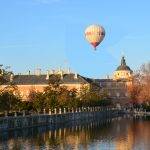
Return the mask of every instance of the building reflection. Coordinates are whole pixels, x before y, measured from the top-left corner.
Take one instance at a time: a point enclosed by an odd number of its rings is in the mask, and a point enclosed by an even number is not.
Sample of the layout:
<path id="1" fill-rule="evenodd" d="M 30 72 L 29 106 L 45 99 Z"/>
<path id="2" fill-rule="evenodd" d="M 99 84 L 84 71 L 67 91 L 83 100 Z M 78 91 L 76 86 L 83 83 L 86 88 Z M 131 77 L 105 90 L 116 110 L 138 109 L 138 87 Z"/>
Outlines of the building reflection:
<path id="1" fill-rule="evenodd" d="M 27 130 L 23 130 L 12 132 L 6 133 L 0 136 L 0 149 L 23 149 L 27 150 L 34 149 L 38 150 L 43 149 L 47 150 L 51 149 L 55 149 L 64 150 L 71 149 L 75 150 L 82 149 L 86 150 L 91 149 L 104 149 L 109 147 L 110 149 L 121 150 L 143 149 L 148 150 L 150 146 L 149 144 L 150 132 L 150 127 L 149 129 L 150 122 L 146 120 L 141 119 L 125 118 L 117 118 L 110 120 L 106 122 L 96 122 L 72 127 L 60 128 L 56 130 L 54 128 L 50 129 L 49 127 L 36 128 L 32 128 Z"/>

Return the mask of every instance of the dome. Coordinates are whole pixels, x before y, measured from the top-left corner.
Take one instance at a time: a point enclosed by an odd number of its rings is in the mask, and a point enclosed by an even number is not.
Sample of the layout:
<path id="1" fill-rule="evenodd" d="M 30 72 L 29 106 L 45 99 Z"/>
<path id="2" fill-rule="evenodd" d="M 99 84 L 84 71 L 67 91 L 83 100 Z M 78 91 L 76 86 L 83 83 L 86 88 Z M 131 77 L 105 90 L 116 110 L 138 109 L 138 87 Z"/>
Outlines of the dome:
<path id="1" fill-rule="evenodd" d="M 124 71 L 122 70 L 134 72 L 130 69 L 130 67 L 126 65 L 126 62 L 124 57 L 122 57 L 121 61 L 121 65 L 117 67 L 116 71 L 122 71 L 120 70 Z"/>
<path id="2" fill-rule="evenodd" d="M 129 66 L 125 66 L 119 65 L 121 66 L 117 67 L 117 71 L 124 70 L 132 71 Z"/>

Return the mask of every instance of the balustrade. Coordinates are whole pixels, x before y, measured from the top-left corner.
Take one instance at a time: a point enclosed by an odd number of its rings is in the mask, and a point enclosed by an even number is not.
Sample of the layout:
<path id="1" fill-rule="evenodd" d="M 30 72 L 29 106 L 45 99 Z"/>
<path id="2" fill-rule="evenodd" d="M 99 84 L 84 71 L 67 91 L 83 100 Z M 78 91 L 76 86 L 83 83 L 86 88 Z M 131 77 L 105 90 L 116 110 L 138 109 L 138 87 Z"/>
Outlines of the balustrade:
<path id="1" fill-rule="evenodd" d="M 62 111 L 60 107 L 59 110 L 59 114 L 62 114 Z"/>
<path id="2" fill-rule="evenodd" d="M 57 110 L 58 109 L 54 108 L 54 114 L 57 114 Z"/>
<path id="3" fill-rule="evenodd" d="M 95 112 L 110 111 L 114 111 L 119 109 L 112 107 L 102 107 L 98 106 L 96 107 L 84 107 L 72 108 L 74 107 L 70 108 L 54 108 L 52 112 L 52 109 L 49 109 L 48 112 L 49 115 L 56 114 L 66 114 L 67 112 L 70 113 L 75 113 L 90 112 Z M 141 112 L 145 113 L 147 112 L 143 109 L 139 109 L 135 108 L 137 109 L 132 109 L 132 112 L 137 113 Z M 4 114 L 5 117 L 9 116 L 7 111 L 5 111 Z M 22 116 L 23 116 L 27 115 L 25 114 L 25 110 L 22 111 Z M 46 109 L 42 109 L 44 110 L 42 111 L 45 116 L 46 113 Z M 17 115 L 17 112 L 14 112 L 14 116 L 17 117 L 19 113 Z M 122 109 L 124 112 L 126 111 L 127 113 L 127 110 L 128 109 L 122 108 Z M 38 110 L 37 114 L 41 113 L 39 111 Z"/>
<path id="4" fill-rule="evenodd" d="M 46 114 L 46 110 L 44 108 L 43 113 Z"/>
<path id="5" fill-rule="evenodd" d="M 15 111 L 14 116 L 17 117 L 17 112 L 16 113 Z"/>
<path id="6" fill-rule="evenodd" d="M 66 111 L 66 108 L 64 108 L 63 112 L 65 115 Z"/>
<path id="7" fill-rule="evenodd" d="M 5 111 L 5 117 L 8 117 L 8 113 L 9 112 Z"/>
<path id="8" fill-rule="evenodd" d="M 25 116 L 25 110 L 23 110 L 23 116 Z"/>
<path id="9" fill-rule="evenodd" d="M 49 115 L 53 114 L 52 113 L 51 109 L 49 109 Z"/>

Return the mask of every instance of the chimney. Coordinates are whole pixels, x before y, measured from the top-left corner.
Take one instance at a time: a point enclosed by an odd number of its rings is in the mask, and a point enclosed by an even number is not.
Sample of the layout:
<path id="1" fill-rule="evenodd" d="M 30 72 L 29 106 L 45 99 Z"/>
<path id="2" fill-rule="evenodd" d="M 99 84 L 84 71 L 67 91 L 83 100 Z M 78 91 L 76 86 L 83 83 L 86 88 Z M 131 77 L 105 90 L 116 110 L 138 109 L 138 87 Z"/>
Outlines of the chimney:
<path id="1" fill-rule="evenodd" d="M 58 72 L 61 72 L 61 67 L 59 67 Z"/>
<path id="2" fill-rule="evenodd" d="M 27 75 L 31 75 L 31 71 L 29 70 L 27 73 Z"/>
<path id="3" fill-rule="evenodd" d="M 63 70 L 60 71 L 61 79 L 63 79 Z"/>
<path id="4" fill-rule="evenodd" d="M 53 68 L 51 71 L 50 69 L 50 74 L 55 74 L 55 70 Z"/>
<path id="5" fill-rule="evenodd" d="M 74 75 L 74 79 L 78 79 L 78 76 L 76 72 Z"/>
<path id="6" fill-rule="evenodd" d="M 69 67 L 67 73 L 70 74 L 71 72 Z"/>
<path id="7" fill-rule="evenodd" d="M 12 74 L 11 72 L 10 78 L 10 82 L 13 82 L 14 76 L 13 72 Z"/>
<path id="8" fill-rule="evenodd" d="M 47 70 L 46 79 L 47 80 L 49 80 L 49 70 Z"/>
<path id="9" fill-rule="evenodd" d="M 4 69 L 1 69 L 1 73 L 3 76 L 4 72 Z"/>
<path id="10" fill-rule="evenodd" d="M 107 74 L 106 79 L 110 79 L 109 74 L 108 76 Z"/>

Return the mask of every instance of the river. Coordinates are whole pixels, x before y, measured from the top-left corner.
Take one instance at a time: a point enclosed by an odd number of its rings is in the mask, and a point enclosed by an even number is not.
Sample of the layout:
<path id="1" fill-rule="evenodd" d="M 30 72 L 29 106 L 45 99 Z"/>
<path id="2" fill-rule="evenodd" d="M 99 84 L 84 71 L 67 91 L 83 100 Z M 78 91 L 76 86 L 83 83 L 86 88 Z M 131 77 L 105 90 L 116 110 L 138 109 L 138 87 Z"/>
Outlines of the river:
<path id="1" fill-rule="evenodd" d="M 50 127 L 46 126 L 14 131 L 4 132 L 0 134 L 0 150 L 58 150 L 150 150 L 150 118 L 146 117 L 131 117 L 126 116 L 122 117 L 116 118 L 103 122 L 101 121 L 97 121 L 89 123 L 83 123 L 80 125 L 71 125 L 67 124 L 60 127 L 54 126 L 56 127 Z"/>

